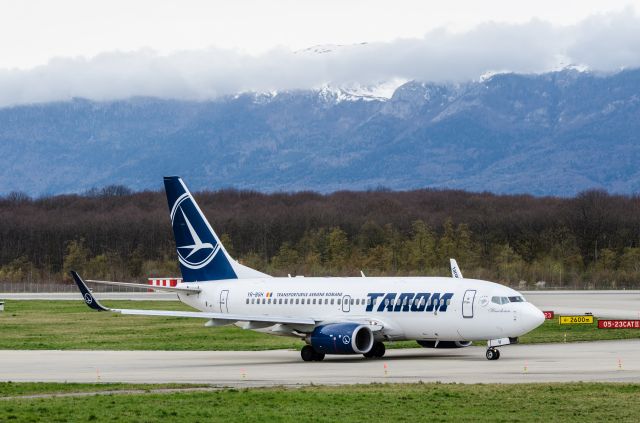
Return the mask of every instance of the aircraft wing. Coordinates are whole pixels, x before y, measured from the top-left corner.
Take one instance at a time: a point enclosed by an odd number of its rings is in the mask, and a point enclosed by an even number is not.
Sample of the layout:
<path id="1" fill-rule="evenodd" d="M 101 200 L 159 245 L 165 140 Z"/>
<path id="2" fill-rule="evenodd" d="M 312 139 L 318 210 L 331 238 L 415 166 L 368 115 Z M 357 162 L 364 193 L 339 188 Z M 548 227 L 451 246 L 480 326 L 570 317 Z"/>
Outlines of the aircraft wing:
<path id="1" fill-rule="evenodd" d="M 151 289 L 155 291 L 176 292 L 187 293 L 198 293 L 202 290 L 196 287 L 184 286 L 179 286 L 171 287 L 147 285 L 138 283 L 120 282 L 109 281 L 91 280 L 87 280 L 86 282 L 108 285 L 128 287 L 147 290 Z"/>
<path id="2" fill-rule="evenodd" d="M 201 318 L 216 321 L 225 324 L 231 324 L 239 321 L 244 322 L 258 322 L 278 324 L 305 325 L 315 325 L 317 321 L 307 318 L 280 316 L 250 315 L 240 315 L 220 313 L 189 311 L 175 311 L 153 310 L 129 309 L 113 309 L 103 306 L 93 295 L 82 278 L 73 270 L 71 274 L 75 282 L 82 294 L 85 302 L 91 308 L 98 311 L 108 311 L 128 315 L 165 316 L 180 317 Z"/>
<path id="3" fill-rule="evenodd" d="M 452 278 L 463 278 L 462 273 L 457 263 L 456 259 L 450 258 L 450 264 L 452 276 Z"/>

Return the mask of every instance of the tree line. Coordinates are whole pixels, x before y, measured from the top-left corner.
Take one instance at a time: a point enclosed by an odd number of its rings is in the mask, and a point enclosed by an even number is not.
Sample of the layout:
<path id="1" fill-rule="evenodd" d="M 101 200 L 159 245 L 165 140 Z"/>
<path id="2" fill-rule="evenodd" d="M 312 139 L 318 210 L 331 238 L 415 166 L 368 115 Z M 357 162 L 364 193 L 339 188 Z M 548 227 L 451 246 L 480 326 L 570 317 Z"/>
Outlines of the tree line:
<path id="1" fill-rule="evenodd" d="M 383 190 L 321 194 L 313 192 L 279 193 L 270 194 L 226 189 L 194 193 L 196 199 L 231 254 L 244 264 L 274 275 L 359 275 L 361 270 L 368 275 L 449 275 L 449 257 L 457 258 L 465 276 L 491 280 L 522 287 L 544 281 L 547 286 L 625 288 L 640 286 L 640 197 L 610 194 L 600 190 L 586 191 L 572 198 L 542 197 L 428 189 L 398 192 Z M 141 281 L 152 276 L 177 276 L 179 272 L 164 192 L 134 192 L 123 186 L 110 186 L 81 194 L 32 198 L 19 192 L 0 197 L 0 281 L 62 281 L 70 269 L 77 269 L 92 278 Z"/>

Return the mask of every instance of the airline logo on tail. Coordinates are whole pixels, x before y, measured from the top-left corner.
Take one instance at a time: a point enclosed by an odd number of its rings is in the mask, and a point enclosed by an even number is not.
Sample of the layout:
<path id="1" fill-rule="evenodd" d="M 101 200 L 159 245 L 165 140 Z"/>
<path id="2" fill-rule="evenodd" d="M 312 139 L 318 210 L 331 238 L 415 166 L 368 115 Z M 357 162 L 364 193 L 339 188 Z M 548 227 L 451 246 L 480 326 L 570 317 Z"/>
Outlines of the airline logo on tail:
<path id="1" fill-rule="evenodd" d="M 177 249 L 179 261 L 185 266 L 190 269 L 201 269 L 210 263 L 221 249 L 216 240 L 210 234 L 209 230 L 200 230 L 200 235 L 198 235 L 198 230 L 207 224 L 202 220 L 194 205 L 193 200 L 186 192 L 177 199 L 172 208 L 171 213 L 171 219 L 175 234 L 183 234 L 180 239 L 176 239 Z M 185 226 L 187 230 L 175 230 L 184 228 Z M 187 217 L 191 215 L 191 220 Z"/>
<path id="2" fill-rule="evenodd" d="M 229 256 L 186 186 L 180 178 L 175 176 L 164 178 L 165 188 L 170 215 L 183 282 L 207 281 L 233 279 L 237 279 L 238 275 L 234 269 Z"/>

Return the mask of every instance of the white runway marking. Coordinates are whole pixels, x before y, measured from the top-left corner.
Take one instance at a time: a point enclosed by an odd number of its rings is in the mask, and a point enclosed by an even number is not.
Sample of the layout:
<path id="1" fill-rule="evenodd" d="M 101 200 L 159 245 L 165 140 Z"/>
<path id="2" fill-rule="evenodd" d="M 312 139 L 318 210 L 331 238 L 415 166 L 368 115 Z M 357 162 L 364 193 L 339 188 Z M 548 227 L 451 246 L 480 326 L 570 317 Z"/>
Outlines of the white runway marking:
<path id="1" fill-rule="evenodd" d="M 582 343 L 519 345 L 501 348 L 502 356 L 498 361 L 486 361 L 483 346 L 449 350 L 420 349 L 388 350 L 384 359 L 366 360 L 359 356 L 329 356 L 322 362 L 302 362 L 298 351 L 279 350 L 254 352 L 138 351 L 0 351 L 0 381 L 103 382 L 166 383 L 177 382 L 207 383 L 222 386 L 244 387 L 312 384 L 327 384 L 331 385 L 380 382 L 412 382 L 505 383 L 587 381 L 640 382 L 640 340 L 625 340 Z"/>

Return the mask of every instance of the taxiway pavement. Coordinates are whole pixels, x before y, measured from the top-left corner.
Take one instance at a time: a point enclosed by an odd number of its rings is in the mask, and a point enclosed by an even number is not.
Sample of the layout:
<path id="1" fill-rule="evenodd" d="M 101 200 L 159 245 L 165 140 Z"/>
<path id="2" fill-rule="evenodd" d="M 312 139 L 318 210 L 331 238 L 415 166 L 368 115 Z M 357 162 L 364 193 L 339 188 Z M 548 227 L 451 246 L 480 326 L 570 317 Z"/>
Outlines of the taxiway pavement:
<path id="1" fill-rule="evenodd" d="M 384 359 L 366 360 L 359 356 L 329 356 L 322 362 L 302 362 L 298 351 L 281 350 L 252 352 L 246 351 L 207 352 L 195 351 L 0 351 L 0 381 L 89 382 L 175 383 L 203 383 L 231 387 L 288 386 L 312 384 L 343 384 L 399 382 L 516 383 L 539 382 L 597 381 L 608 382 L 640 382 L 640 340 L 524 345 L 507 346 L 501 349 L 502 357 L 496 361 L 489 361 L 484 357 L 485 347 L 472 347 L 450 350 L 418 349 L 388 350 Z"/>

